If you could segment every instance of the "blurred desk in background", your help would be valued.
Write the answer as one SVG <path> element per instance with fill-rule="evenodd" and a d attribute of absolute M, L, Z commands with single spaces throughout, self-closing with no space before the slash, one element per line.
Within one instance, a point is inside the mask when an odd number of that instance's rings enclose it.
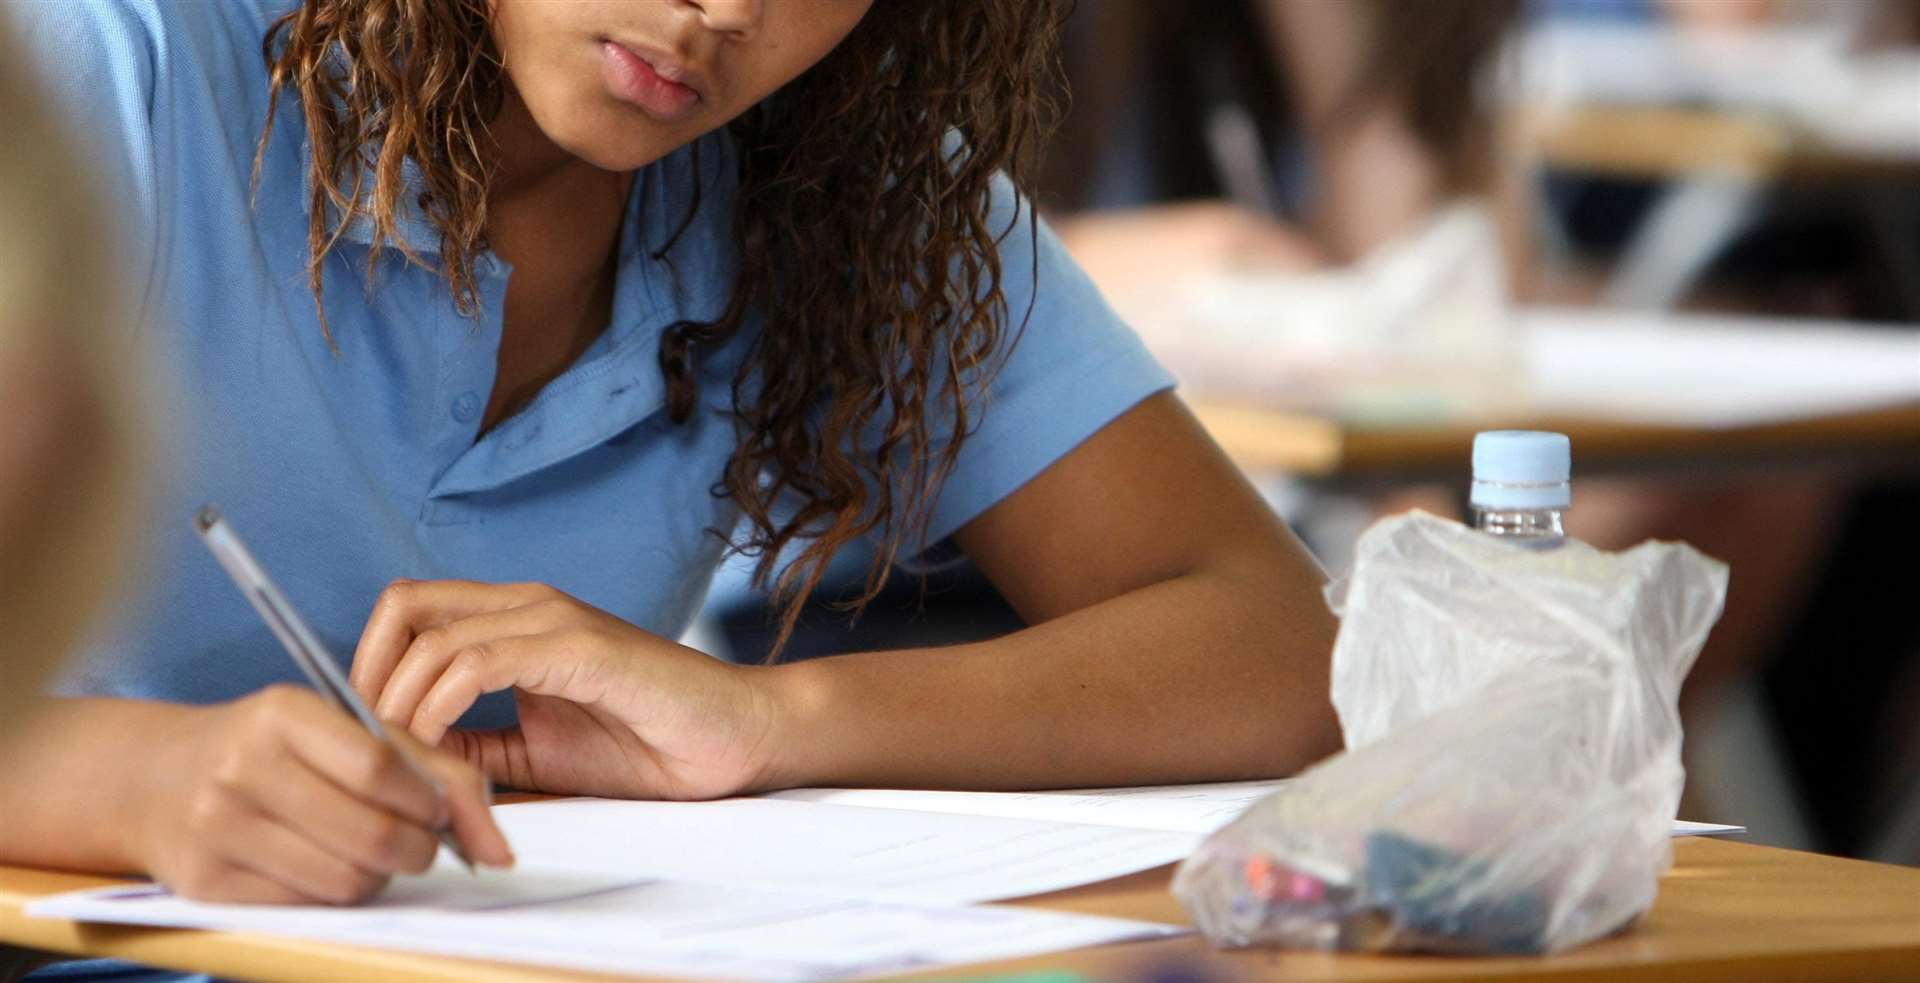
<path fill-rule="evenodd" d="M 1650 912 L 1628 931 L 1557 956 L 1538 958 L 1384 957 L 1257 949 L 1225 952 L 1212 949 L 1198 936 L 1080 950 L 944 971 L 941 976 L 973 978 L 1016 972 L 1074 973 L 1105 980 L 1164 978 L 1312 981 L 1452 980 L 1775 980 L 1912 978 L 1920 965 L 1920 870 L 1703 838 L 1675 842 L 1675 861 Z M 615 977 L 244 934 L 84 924 L 24 917 L 22 907 L 41 895 L 114 883 L 109 878 L 0 867 L 0 944 L 127 959 L 224 977 L 265 980 L 374 979 L 393 981 L 500 981 L 611 979 Z M 1013 903 L 1024 906 L 1186 924 L 1187 917 L 1169 891 L 1170 867 Z"/>
<path fill-rule="evenodd" d="M 1519 314 L 1525 330 L 1525 400 L 1514 412 L 1484 417 L 1441 413 L 1344 419 L 1331 414 L 1278 410 L 1186 393 L 1204 425 L 1242 467 L 1254 473 L 1281 473 L 1337 484 L 1468 478 L 1472 434 L 1498 428 L 1550 429 L 1568 433 L 1574 444 L 1576 475 L 1814 464 L 1884 469 L 1920 467 L 1920 330 L 1780 319 L 1655 315 L 1599 309 L 1532 309 Z"/>
<path fill-rule="evenodd" d="M 1864 146 L 1836 143 L 1817 132 L 1772 114 L 1757 111 L 1671 106 L 1596 105 L 1532 114 L 1528 127 L 1537 143 L 1540 162 L 1548 167 L 1622 177 L 1661 180 L 1713 173 L 1763 180 L 1920 180 L 1920 129 L 1906 142 Z"/>
<path fill-rule="evenodd" d="M 1692 171 L 1753 167 L 1753 172 L 1851 173 L 1920 159 L 1920 49 L 1896 45 L 1863 46 L 1857 27 L 1841 18 L 1794 20 L 1727 31 L 1689 29 L 1658 21 L 1539 22 L 1520 33 L 1512 105 L 1528 120 L 1549 164 L 1643 177 L 1673 177 Z"/>
<path fill-rule="evenodd" d="M 1650 105 L 1590 105 L 1521 112 L 1521 120 L 1542 166 L 1550 170 L 1654 182 L 1667 186 L 1622 252 L 1605 299 L 1619 306 L 1673 308 L 1721 252 L 1760 217 L 1767 197 L 1784 190 L 1850 192 L 1820 198 L 1835 210 L 1854 217 L 1896 279 L 1906 317 L 1920 317 L 1920 248 L 1914 241 L 1920 218 L 1920 91 L 1910 94 L 1912 120 L 1874 121 L 1883 125 L 1865 134 L 1819 126 L 1813 121 L 1753 108 Z"/>
<path fill-rule="evenodd" d="M 1467 480 L 1472 436 L 1482 428 L 1551 429 L 1569 435 L 1577 451 L 1576 475 L 1776 464 L 1890 462 L 1898 455 L 1913 455 L 1906 465 L 1920 468 L 1920 404 L 1877 410 L 1843 413 L 1791 422 L 1711 430 L 1573 418 L 1525 417 L 1431 426 L 1342 425 L 1324 418 L 1200 401 L 1193 406 L 1205 426 L 1241 467 L 1254 472 L 1281 472 L 1339 483 L 1412 481 L 1442 479 Z"/>

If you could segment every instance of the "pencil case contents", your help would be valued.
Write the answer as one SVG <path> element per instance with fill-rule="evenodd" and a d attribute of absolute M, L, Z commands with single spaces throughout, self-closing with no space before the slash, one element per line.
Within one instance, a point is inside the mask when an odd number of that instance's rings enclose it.
<path fill-rule="evenodd" d="M 1352 574 L 1331 586 L 1327 597 L 1342 621 L 1333 656 L 1332 695 L 1348 749 L 1303 773 L 1207 839 L 1177 872 L 1173 890 L 1214 943 L 1373 951 L 1540 953 L 1561 950 L 1619 930 L 1647 909 L 1671 860 L 1670 833 L 1683 782 L 1676 694 L 1724 602 L 1727 569 L 1684 544 L 1649 543 L 1615 555 L 1572 540 L 1553 550 L 1527 549 L 1421 512 L 1381 520 L 1361 538 Z"/>

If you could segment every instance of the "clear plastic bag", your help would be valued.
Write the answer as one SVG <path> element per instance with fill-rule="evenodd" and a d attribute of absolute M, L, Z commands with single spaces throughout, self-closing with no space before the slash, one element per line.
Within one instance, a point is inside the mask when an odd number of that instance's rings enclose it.
<path fill-rule="evenodd" d="M 1272 944 L 1323 949 L 1514 953 L 1554 952 L 1615 931 L 1646 910 L 1671 859 L 1670 832 L 1682 786 L 1677 691 L 1720 611 L 1727 582 L 1726 567 L 1683 544 L 1648 543 L 1616 555 L 1573 541 L 1553 550 L 1529 550 L 1418 511 L 1378 522 L 1359 540 L 1353 574 L 1329 587 L 1329 601 L 1343 620 L 1333 656 L 1332 695 L 1349 749 L 1308 770 L 1210 837 L 1176 874 L 1174 890 L 1207 937 L 1222 945 Z"/>

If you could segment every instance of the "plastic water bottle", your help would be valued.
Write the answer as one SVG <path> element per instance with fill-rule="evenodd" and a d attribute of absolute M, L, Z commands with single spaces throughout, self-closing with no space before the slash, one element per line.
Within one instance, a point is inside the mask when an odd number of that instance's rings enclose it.
<path fill-rule="evenodd" d="M 1570 474 L 1570 440 L 1563 434 L 1539 431 L 1498 430 L 1478 433 L 1473 442 L 1470 502 L 1476 529 L 1529 548 L 1551 549 L 1565 542 L 1563 518 L 1571 503 Z"/>

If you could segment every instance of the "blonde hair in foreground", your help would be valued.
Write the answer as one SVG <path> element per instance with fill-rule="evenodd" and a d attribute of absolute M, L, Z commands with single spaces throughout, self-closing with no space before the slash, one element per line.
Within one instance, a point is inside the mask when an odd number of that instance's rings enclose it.
<path fill-rule="evenodd" d="M 0 145 L 0 736 L 11 730 L 38 696 L 57 661 L 79 641 L 129 561 L 135 443 L 129 432 L 131 388 L 137 381 L 123 363 L 134 340 L 105 253 L 99 196 L 84 186 L 72 145 L 56 125 L 20 58 L 0 58 L 0 116 L 8 130 Z M 0 51 L 19 52 L 19 44 L 0 16 Z"/>

